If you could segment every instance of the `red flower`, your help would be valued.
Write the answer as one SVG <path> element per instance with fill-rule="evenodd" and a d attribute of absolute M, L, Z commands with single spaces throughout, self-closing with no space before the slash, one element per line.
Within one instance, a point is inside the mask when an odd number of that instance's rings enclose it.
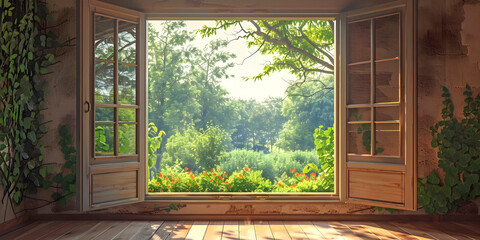
<path fill-rule="evenodd" d="M 211 172 L 212 171 L 215 169 L 211 168 Z"/>
<path fill-rule="evenodd" d="M 213 176 L 216 176 L 216 173 L 213 173 Z"/>
<path fill-rule="evenodd" d="M 219 175 L 218 178 L 221 179 L 223 178 Z"/>
<path fill-rule="evenodd" d="M 220 171 L 223 171 L 221 168 Z"/>
<path fill-rule="evenodd" d="M 296 185 L 294 184 L 292 185 L 290 186 L 292 187 L 296 187 Z"/>
<path fill-rule="evenodd" d="M 193 179 L 196 178 L 192 175 L 189 176 Z"/>
<path fill-rule="evenodd" d="M 159 177 L 163 177 L 163 174 L 161 173 L 159 173 Z"/>
<path fill-rule="evenodd" d="M 228 181 L 225 181 L 225 184 L 228 184 Z"/>
<path fill-rule="evenodd" d="M 310 175 L 311 177 L 315 177 L 316 175 L 316 173 L 312 172 Z"/>
<path fill-rule="evenodd" d="M 172 186 L 169 185 L 166 187 L 170 188 Z"/>
<path fill-rule="evenodd" d="M 205 174 L 204 172 L 203 176 L 207 176 L 206 172 Z"/>
<path fill-rule="evenodd" d="M 300 175 L 298 172 L 294 175 L 297 177 Z"/>
<path fill-rule="evenodd" d="M 295 167 L 293 170 L 290 170 L 291 173 L 297 172 L 296 171 Z"/>
<path fill-rule="evenodd" d="M 157 185 L 160 185 L 159 181 L 158 183 L 157 181 Z"/>
<path fill-rule="evenodd" d="M 175 180 L 172 180 L 172 183 L 175 183 Z"/>
<path fill-rule="evenodd" d="M 243 178 L 243 175 L 241 174 L 239 174 L 239 178 Z"/>
<path fill-rule="evenodd" d="M 244 170 L 248 172 L 249 170 L 249 168 L 245 168 Z"/>
<path fill-rule="evenodd" d="M 280 183 L 277 184 L 281 187 L 283 185 Z"/>
<path fill-rule="evenodd" d="M 213 182 L 213 180 L 210 180 L 210 182 Z"/>
<path fill-rule="evenodd" d="M 191 169 L 188 173 L 188 174 L 192 174 L 192 173 Z"/>
<path fill-rule="evenodd" d="M 228 176 L 227 172 L 226 174 L 225 172 L 225 176 Z"/>
<path fill-rule="evenodd" d="M 153 189 L 149 192 L 153 192 L 154 190 Z"/>
<path fill-rule="evenodd" d="M 170 178 L 166 177 L 165 180 L 168 181 L 169 179 Z"/>
<path fill-rule="evenodd" d="M 188 171 L 188 167 L 185 167 L 185 171 Z"/>
<path fill-rule="evenodd" d="M 232 188 L 231 184 L 230 186 L 229 184 L 229 188 Z"/>
<path fill-rule="evenodd" d="M 314 181 L 317 181 L 317 178 L 315 178 Z"/>
<path fill-rule="evenodd" d="M 197 185 L 197 183 L 194 184 Z"/>
<path fill-rule="evenodd" d="M 162 189 L 160 192 L 164 192 Z"/>

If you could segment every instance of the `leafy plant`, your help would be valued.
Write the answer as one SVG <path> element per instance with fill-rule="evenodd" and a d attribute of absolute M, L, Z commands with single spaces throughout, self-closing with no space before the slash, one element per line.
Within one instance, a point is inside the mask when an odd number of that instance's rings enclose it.
<path fill-rule="evenodd" d="M 51 32 L 47 32 L 47 19 L 51 18 L 45 3 L 35 0 L 2 0 L 0 4 L 0 23 L 1 27 L 0 48 L 0 105 L 0 182 L 4 190 L 3 193 L 2 202 L 7 198 L 12 203 L 19 204 L 23 201 L 25 192 L 34 193 L 41 187 L 46 172 L 52 171 L 43 164 L 43 147 L 39 140 L 48 131 L 42 119 L 41 112 L 44 106 L 46 82 L 40 80 L 41 75 L 47 74 L 47 67 L 55 63 L 54 48 L 62 46 L 56 41 L 56 35 Z"/>
<path fill-rule="evenodd" d="M 67 126 L 63 125 L 59 127 L 59 134 L 61 139 L 58 143 L 63 154 L 64 155 L 65 163 L 62 170 L 54 176 L 52 180 L 50 181 L 45 180 L 42 184 L 44 189 L 47 189 L 53 186 L 56 190 L 51 196 L 54 201 L 58 201 L 58 205 L 64 205 L 67 203 L 67 199 L 71 198 L 75 196 L 76 188 L 76 151 L 73 144 L 73 137 L 69 130 Z M 46 178 L 47 171 L 41 169 L 40 172 L 43 178 Z M 49 169 L 48 172 L 52 172 Z"/>
<path fill-rule="evenodd" d="M 157 152 L 160 148 L 163 140 L 162 136 L 165 135 L 165 132 L 158 129 L 154 123 L 149 123 L 148 128 L 148 172 L 147 180 L 148 178 L 150 181 L 150 174 L 151 170 L 154 174 L 155 170 L 154 167 L 155 167 L 157 159 Z"/>
<path fill-rule="evenodd" d="M 326 130 L 322 130 L 323 126 L 318 127 L 313 135 L 318 156 L 319 166 L 317 164 L 311 163 L 305 166 L 302 173 L 307 173 L 313 171 L 320 172 L 320 174 L 323 178 L 323 188 L 327 191 L 333 191 L 334 183 L 334 174 L 335 170 L 334 166 L 335 152 L 334 129 L 335 128 L 331 127 Z"/>
<path fill-rule="evenodd" d="M 442 120 L 430 128 L 433 138 L 431 142 L 431 146 L 438 149 L 438 161 L 439 171 L 433 171 L 426 177 L 418 180 L 418 201 L 423 207 L 427 213 L 432 214 L 440 213 L 443 214 L 456 210 L 459 203 L 468 200 L 472 200 L 480 195 L 480 184 L 479 180 L 480 170 L 480 94 L 473 98 L 471 88 L 468 84 L 464 93 L 466 106 L 463 109 L 463 118 L 460 122 L 454 115 L 454 107 L 449 90 L 443 86 L 443 99 Z M 440 177 L 444 175 L 443 181 Z"/>

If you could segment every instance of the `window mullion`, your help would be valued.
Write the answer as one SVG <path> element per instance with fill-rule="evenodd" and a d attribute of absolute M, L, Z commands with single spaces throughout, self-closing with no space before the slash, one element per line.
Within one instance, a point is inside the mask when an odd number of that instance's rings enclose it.
<path fill-rule="evenodd" d="M 370 61 L 371 67 L 371 74 L 370 93 L 371 115 L 370 117 L 371 121 L 371 146 L 370 153 L 373 157 L 375 154 L 375 110 L 374 106 L 375 100 L 375 88 L 376 90 L 375 81 L 375 23 L 374 18 L 370 19 L 370 35 L 371 39 L 370 41 L 371 53 L 370 51 L 371 57 Z"/>
<path fill-rule="evenodd" d="M 119 86 L 118 80 L 119 76 L 118 71 L 118 29 L 119 23 L 118 18 L 115 22 L 114 37 L 114 104 L 118 104 L 118 93 L 119 89 L 118 84 Z M 118 154 L 119 144 L 119 140 L 118 142 L 119 136 L 118 132 L 119 126 L 118 107 L 114 107 L 114 123 L 115 121 L 114 130 L 114 155 L 117 156 Z"/>

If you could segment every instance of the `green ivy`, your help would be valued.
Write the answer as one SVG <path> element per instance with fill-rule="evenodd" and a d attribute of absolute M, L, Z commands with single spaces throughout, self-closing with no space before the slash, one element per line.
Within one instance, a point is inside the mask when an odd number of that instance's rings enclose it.
<path fill-rule="evenodd" d="M 44 103 L 46 83 L 40 79 L 41 75 L 47 74 L 47 67 L 56 61 L 52 49 L 58 47 L 55 34 L 46 31 L 46 20 L 50 17 L 45 3 L 37 0 L 0 0 L 0 24 L 1 28 L 0 41 L 0 165 L 0 182 L 4 190 L 2 202 L 7 198 L 7 202 L 19 204 L 23 201 L 25 192 L 36 193 L 37 188 L 41 186 L 45 176 L 52 169 L 43 165 L 42 145 L 39 141 L 47 131 L 41 115 Z"/>
<path fill-rule="evenodd" d="M 454 107 L 449 90 L 444 86 L 442 95 L 443 99 L 442 120 L 431 127 L 431 132 L 433 139 L 431 142 L 431 146 L 438 149 L 438 165 L 444 174 L 444 178 L 442 182 L 439 172 L 433 171 L 425 178 L 418 180 L 418 201 L 423 207 L 426 212 L 430 214 L 443 214 L 456 210 L 459 203 L 463 201 L 472 200 L 480 195 L 480 184 L 479 180 L 480 170 L 480 94 L 473 98 L 471 88 L 468 84 L 464 93 L 465 99 L 465 106 L 463 110 L 463 118 L 460 122 L 454 115 Z"/>
<path fill-rule="evenodd" d="M 64 156 L 65 162 L 62 171 L 54 176 L 51 181 L 46 180 L 42 183 L 44 190 L 52 187 L 56 189 L 56 190 L 51 196 L 53 200 L 58 202 L 59 205 L 64 205 L 67 203 L 67 199 L 75 196 L 76 188 L 76 151 L 73 144 L 73 137 L 70 132 L 67 126 L 62 125 L 59 130 L 59 134 L 61 139 L 58 143 Z M 43 178 L 46 178 L 46 172 L 41 169 L 40 171 Z"/>

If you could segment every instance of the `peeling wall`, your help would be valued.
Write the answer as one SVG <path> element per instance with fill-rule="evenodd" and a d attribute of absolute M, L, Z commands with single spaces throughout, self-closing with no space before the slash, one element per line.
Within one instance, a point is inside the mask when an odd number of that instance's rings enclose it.
<path fill-rule="evenodd" d="M 437 166 L 436 151 L 430 147 L 431 137 L 429 128 L 440 120 L 440 113 L 442 108 L 441 87 L 446 86 L 450 88 L 458 116 L 462 108 L 463 98 L 462 94 L 467 83 L 472 86 L 474 93 L 480 93 L 480 0 L 418 0 L 418 7 L 418 177 L 424 177 Z M 60 58 L 62 62 L 52 69 L 56 73 L 48 77 L 50 85 L 50 95 L 47 102 L 48 110 L 45 115 L 46 119 L 53 120 L 49 125 L 50 132 L 43 142 L 50 147 L 45 151 L 46 161 L 59 164 L 64 162 L 58 146 L 58 126 L 65 123 L 75 133 L 76 103 L 75 48 L 67 48 L 66 53 Z M 202 214 L 266 214 L 270 213 L 281 214 L 344 214 L 348 213 L 363 214 L 384 214 L 384 212 L 378 213 L 362 205 L 326 203 L 317 204 L 311 203 L 303 204 L 205 204 L 189 203 L 186 207 L 174 213 L 187 214 L 195 213 Z M 68 0 L 58 1 L 50 0 L 50 7 L 54 12 L 54 19 L 60 22 L 66 19 L 68 22 L 57 29 L 61 39 L 65 40 L 75 36 L 75 0 Z M 165 204 L 148 202 L 102 210 L 98 212 L 125 213 L 139 213 L 156 214 L 153 210 L 154 204 L 164 205 Z M 75 201 L 70 201 L 68 207 L 47 207 L 36 211 L 42 213 L 75 210 Z M 469 206 L 463 213 L 475 213 L 479 208 L 475 206 Z M 26 206 L 35 206 L 40 202 L 27 201 Z M 395 214 L 412 214 L 411 212 L 399 212 Z M 413 214 L 424 214 L 421 209 Z M 42 193 L 44 197 L 50 198 L 48 193 Z"/>

